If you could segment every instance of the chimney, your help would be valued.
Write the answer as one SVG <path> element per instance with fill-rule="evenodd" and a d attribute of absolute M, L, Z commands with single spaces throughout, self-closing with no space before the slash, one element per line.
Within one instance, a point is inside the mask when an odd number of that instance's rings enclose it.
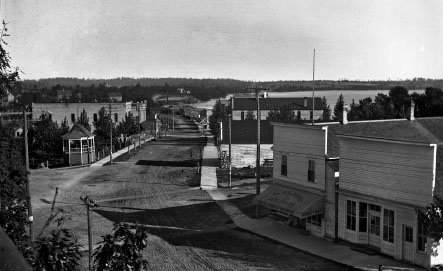
<path fill-rule="evenodd" d="M 307 97 L 304 97 L 304 98 L 303 102 L 305 103 L 303 103 L 304 107 L 308 107 L 308 102 Z"/>
<path fill-rule="evenodd" d="M 347 115 L 348 111 L 348 107 L 347 105 L 343 105 L 342 115 L 340 121 L 341 124 L 346 125 L 348 122 Z"/>
<path fill-rule="evenodd" d="M 413 100 L 412 99 L 410 109 L 409 120 L 411 121 L 415 120 L 415 104 Z"/>

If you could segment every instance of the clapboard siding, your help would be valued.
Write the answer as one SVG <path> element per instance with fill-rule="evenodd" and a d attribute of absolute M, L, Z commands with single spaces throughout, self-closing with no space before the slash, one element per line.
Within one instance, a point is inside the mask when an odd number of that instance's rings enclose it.
<path fill-rule="evenodd" d="M 399 202 L 420 206 L 424 206 L 428 204 L 432 198 L 433 162 L 433 148 L 429 146 L 409 144 L 402 144 L 391 142 L 360 140 L 349 138 L 340 138 L 340 187 L 343 189 Z"/>
<path fill-rule="evenodd" d="M 323 190 L 325 189 L 325 138 L 324 140 L 325 131 L 318 129 L 309 129 L 303 128 L 274 126 L 274 177 L 280 178 L 288 181 Z M 314 183 L 308 181 L 308 160 L 315 160 L 315 170 L 316 182 Z M 288 169 L 287 176 L 281 176 L 281 158 L 283 154 L 287 156 Z"/>

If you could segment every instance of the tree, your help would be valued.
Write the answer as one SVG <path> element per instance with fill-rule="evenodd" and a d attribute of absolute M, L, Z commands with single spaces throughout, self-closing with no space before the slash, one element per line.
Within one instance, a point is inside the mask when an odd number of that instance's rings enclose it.
<path fill-rule="evenodd" d="M 434 195 L 433 202 L 426 206 L 425 210 L 417 210 L 419 222 L 423 223 L 423 225 L 428 237 L 432 239 L 432 255 L 437 256 L 438 254 L 437 248 L 441 239 L 443 238 L 443 199 L 438 197 Z"/>
<path fill-rule="evenodd" d="M 213 135 L 218 136 L 220 131 L 219 122 L 221 122 L 225 120 L 228 120 L 228 117 L 226 111 L 219 100 L 218 99 L 213 108 L 213 110 L 212 114 L 209 118 L 209 127 Z"/>
<path fill-rule="evenodd" d="M 267 120 L 275 121 L 278 120 L 295 120 L 296 118 L 295 112 L 292 110 L 290 105 L 288 104 L 284 104 L 286 105 L 283 105 L 279 108 L 273 109 L 275 110 L 270 110 L 267 117 Z"/>
<path fill-rule="evenodd" d="M 406 109 L 409 107 L 410 103 L 410 97 L 407 89 L 401 86 L 394 86 L 389 92 L 389 96 L 391 99 L 393 105 L 394 113 L 394 117 L 397 118 L 404 118 L 406 115 Z"/>
<path fill-rule="evenodd" d="M 93 255 L 94 259 L 94 266 L 97 271 L 129 270 L 134 271 L 142 270 L 147 267 L 148 263 L 142 256 L 142 250 L 147 247 L 147 228 L 137 224 L 119 223 L 115 223 L 113 229 L 113 233 L 103 236 L 103 241 L 100 242 Z"/>
<path fill-rule="evenodd" d="M 24 158 L 24 150 L 22 141 L 16 139 L 13 134 L 13 130 L 3 126 L 0 122 L 0 225 L 6 232 L 11 239 L 23 253 L 28 246 L 28 238 L 26 234 L 26 226 L 28 225 L 27 214 L 27 210 L 26 191 L 28 174 L 26 170 Z"/>
<path fill-rule="evenodd" d="M 116 130 L 118 134 L 123 134 L 128 136 L 131 135 L 139 133 L 140 129 L 139 130 L 139 125 L 136 119 L 133 115 L 132 112 L 129 112 L 125 117 L 125 119 L 117 125 Z"/>
<path fill-rule="evenodd" d="M 75 270 L 79 264 L 79 261 L 81 257 L 80 249 L 80 245 L 74 237 L 70 229 L 62 228 L 58 228 L 53 230 L 52 230 L 49 237 L 39 237 L 35 243 L 35 257 L 33 265 L 34 270 L 51 271 L 68 271 Z"/>
<path fill-rule="evenodd" d="M 4 48 L 7 44 L 4 38 L 9 36 L 7 33 L 7 24 L 2 20 L 2 28 L 0 34 L 0 98 L 6 95 L 6 93 L 11 91 L 14 87 L 18 86 L 20 82 L 19 73 L 19 68 L 12 68 L 10 64 L 11 58 L 8 52 Z"/>
<path fill-rule="evenodd" d="M 324 108 L 322 118 L 323 120 L 328 121 L 331 119 L 331 109 L 328 103 L 327 102 L 327 98 L 326 100 L 325 95 L 322 99 L 322 107 Z"/>
<path fill-rule="evenodd" d="M 394 108 L 390 97 L 387 95 L 380 93 L 378 93 L 374 100 L 374 104 L 373 113 L 374 119 L 388 119 L 395 118 Z"/>
<path fill-rule="evenodd" d="M 428 87 L 425 90 L 425 98 L 426 108 L 422 111 L 426 111 L 427 116 L 442 116 L 443 114 L 443 92 L 440 88 Z"/>
<path fill-rule="evenodd" d="M 114 135 L 116 134 L 115 127 L 115 123 L 112 122 L 112 119 L 108 112 L 106 111 L 104 107 L 103 107 L 99 110 L 98 114 L 98 118 L 96 122 L 92 122 L 95 128 L 94 133 L 98 138 L 100 140 L 105 141 L 109 141 L 110 139 L 110 127 L 112 127 L 112 134 Z M 113 135 L 113 142 L 115 143 L 116 139 L 115 135 L 114 137 Z"/>
<path fill-rule="evenodd" d="M 62 152 L 62 143 L 61 136 L 63 135 L 63 131 L 59 127 L 57 123 L 52 121 L 48 115 L 42 114 L 39 121 L 34 124 L 34 141 L 32 145 L 33 149 L 49 154 L 54 153 L 58 153 Z"/>
<path fill-rule="evenodd" d="M 89 131 L 91 131 L 91 127 L 89 123 L 89 117 L 88 119 L 87 114 L 84 108 L 80 115 L 77 119 L 76 124 L 79 124 L 86 128 Z"/>
<path fill-rule="evenodd" d="M 344 104 L 344 98 L 342 94 L 341 93 L 337 100 L 336 105 L 334 107 L 333 115 L 333 119 L 337 121 L 340 117 L 342 113 Z"/>

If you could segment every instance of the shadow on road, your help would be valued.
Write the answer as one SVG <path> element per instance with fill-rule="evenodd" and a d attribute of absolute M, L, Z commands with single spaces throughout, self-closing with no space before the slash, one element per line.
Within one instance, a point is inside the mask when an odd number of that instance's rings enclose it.
<path fill-rule="evenodd" d="M 177 167 L 196 167 L 198 164 L 199 160 L 190 160 L 172 161 L 168 161 L 150 160 L 137 160 L 136 165 L 156 166 L 160 166 Z"/>

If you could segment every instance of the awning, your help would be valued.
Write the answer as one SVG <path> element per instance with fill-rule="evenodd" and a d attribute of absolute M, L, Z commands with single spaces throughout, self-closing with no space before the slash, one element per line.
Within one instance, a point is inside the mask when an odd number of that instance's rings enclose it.
<path fill-rule="evenodd" d="M 258 204 L 283 213 L 301 218 L 304 218 L 318 214 L 322 214 L 324 207 L 324 197 L 316 194 L 291 187 L 274 184 L 259 195 L 253 199 Z"/>

